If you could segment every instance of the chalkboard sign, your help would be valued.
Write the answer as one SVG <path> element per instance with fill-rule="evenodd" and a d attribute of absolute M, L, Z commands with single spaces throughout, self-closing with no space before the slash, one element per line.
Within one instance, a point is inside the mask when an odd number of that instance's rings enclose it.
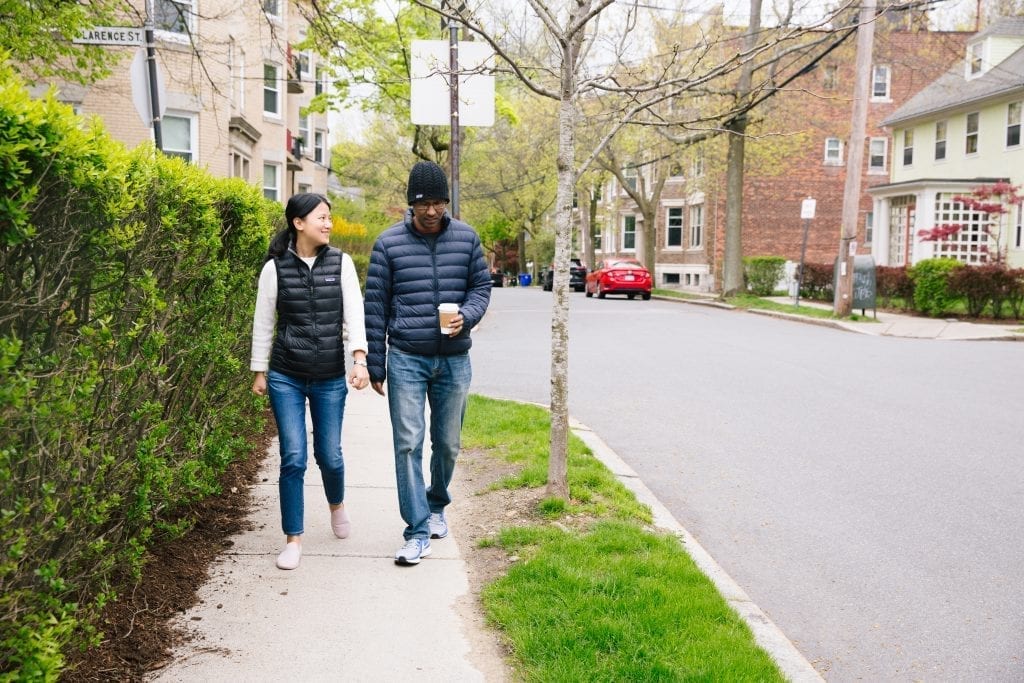
<path fill-rule="evenodd" d="M 875 263 L 871 255 L 855 255 L 854 260 L 854 270 L 852 300 L 853 300 L 851 308 L 864 310 L 869 308 L 876 309 L 876 272 Z M 839 262 L 837 258 L 834 267 L 834 291 L 839 289 Z"/>

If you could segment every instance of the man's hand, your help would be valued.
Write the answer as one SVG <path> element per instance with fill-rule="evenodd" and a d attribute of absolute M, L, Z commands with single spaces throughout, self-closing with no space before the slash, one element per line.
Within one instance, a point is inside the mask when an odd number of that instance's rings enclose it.
<path fill-rule="evenodd" d="M 464 323 L 464 319 L 461 313 L 457 313 L 449 322 L 449 329 L 451 330 L 449 334 L 450 337 L 455 337 L 459 335 L 463 329 Z"/>
<path fill-rule="evenodd" d="M 385 394 L 383 386 L 383 382 L 371 382 L 371 386 L 374 391 L 383 397 Z"/>

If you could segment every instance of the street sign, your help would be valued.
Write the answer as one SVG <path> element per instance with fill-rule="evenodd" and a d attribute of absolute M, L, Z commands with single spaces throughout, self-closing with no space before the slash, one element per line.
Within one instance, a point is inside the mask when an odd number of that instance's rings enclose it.
<path fill-rule="evenodd" d="M 411 85 L 411 121 L 417 125 L 447 125 L 451 123 L 448 79 L 450 71 L 450 41 L 417 40 L 412 42 Z M 490 126 L 494 124 L 495 81 L 494 76 L 478 72 L 494 57 L 493 49 L 481 42 L 458 41 L 459 88 L 459 126 Z"/>
<path fill-rule="evenodd" d="M 72 43 L 81 44 L 109 45 L 122 46 L 136 46 L 145 44 L 144 28 L 138 27 L 100 26 L 84 30 L 78 37 L 73 39 Z"/>
<path fill-rule="evenodd" d="M 132 101 L 144 125 L 150 127 L 153 122 L 151 99 L 151 87 L 147 67 L 147 56 L 145 48 L 138 48 L 130 66 L 130 79 L 132 90 Z M 162 71 L 156 64 L 156 87 L 161 119 L 166 109 L 166 91 Z"/>
<path fill-rule="evenodd" d="M 816 201 L 815 199 L 808 197 L 802 201 L 801 208 L 801 219 L 812 219 L 815 217 Z"/>

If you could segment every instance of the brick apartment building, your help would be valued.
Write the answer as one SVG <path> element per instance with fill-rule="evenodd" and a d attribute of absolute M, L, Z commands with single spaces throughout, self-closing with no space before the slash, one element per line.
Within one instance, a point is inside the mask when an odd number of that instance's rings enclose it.
<path fill-rule="evenodd" d="M 124 18 L 124 26 L 141 26 L 147 15 L 146 4 L 152 6 L 157 64 L 163 80 L 161 131 L 164 153 L 180 156 L 220 177 L 240 177 L 263 188 L 266 197 L 282 201 L 299 191 L 326 192 L 328 176 L 328 122 L 326 114 L 302 114 L 300 110 L 326 86 L 314 54 L 292 49 L 304 38 L 307 25 L 294 0 L 135 0 L 136 16 Z M 99 116 L 113 137 L 132 147 L 154 140 L 152 128 L 136 109 L 131 76 L 133 59 L 137 70 L 144 67 L 144 47 L 106 46 L 107 50 L 119 51 L 124 55 L 111 77 L 86 87 L 72 84 L 55 84 L 58 98 L 71 104 L 79 114 Z M 36 91 L 44 91 L 47 85 L 37 85 Z"/>
<path fill-rule="evenodd" d="M 852 104 L 856 42 L 853 36 L 809 71 L 789 84 L 784 91 L 767 100 L 752 116 L 757 123 L 748 142 L 743 202 L 742 243 L 744 256 L 773 255 L 799 262 L 802 242 L 801 202 L 808 197 L 816 199 L 816 214 L 808 233 L 806 262 L 832 263 L 838 250 Z M 718 291 L 721 283 L 725 233 L 725 136 L 719 136 L 680 152 L 662 191 L 656 218 L 655 286 L 707 292 Z M 880 122 L 960 58 L 969 33 L 937 32 L 917 27 L 909 29 L 880 19 L 875 34 L 857 242 L 858 253 L 870 254 L 874 216 L 868 187 L 888 182 L 892 156 L 891 136 Z M 603 191 L 595 248 L 597 257 L 610 254 L 635 255 L 635 232 L 642 217 L 633 202 L 613 180 Z M 648 188 L 654 179 L 645 178 Z"/>

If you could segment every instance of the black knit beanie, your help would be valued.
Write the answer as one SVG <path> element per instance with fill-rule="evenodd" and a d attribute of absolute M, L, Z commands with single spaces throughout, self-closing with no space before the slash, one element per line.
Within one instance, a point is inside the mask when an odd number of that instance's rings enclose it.
<path fill-rule="evenodd" d="M 409 204 L 428 199 L 449 201 L 448 183 L 444 171 L 437 163 L 430 161 L 420 161 L 415 164 L 410 171 L 408 185 L 407 196 Z"/>

